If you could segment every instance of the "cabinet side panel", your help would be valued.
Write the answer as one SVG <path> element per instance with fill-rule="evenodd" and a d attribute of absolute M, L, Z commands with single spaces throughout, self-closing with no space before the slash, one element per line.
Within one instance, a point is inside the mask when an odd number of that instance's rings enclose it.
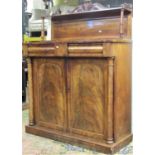
<path fill-rule="evenodd" d="M 116 56 L 114 78 L 114 132 L 115 140 L 121 139 L 121 138 L 130 134 L 131 134 L 131 59 L 132 61 L 131 55 L 132 57 L 131 48 L 131 44 L 121 44 L 115 43 L 117 44 L 112 44 L 112 49 L 115 56 Z"/>

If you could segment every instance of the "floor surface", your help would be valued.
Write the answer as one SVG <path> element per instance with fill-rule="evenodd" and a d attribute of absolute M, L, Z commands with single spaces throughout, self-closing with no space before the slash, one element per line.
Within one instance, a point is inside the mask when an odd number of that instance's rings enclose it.
<path fill-rule="evenodd" d="M 23 155 L 105 155 L 105 154 L 92 151 L 68 144 L 63 143 L 49 139 L 33 135 L 25 133 L 25 125 L 29 124 L 28 123 L 28 110 L 24 110 L 23 113 L 23 141 L 22 139 L 23 145 Z M 115 154 L 116 155 L 132 155 L 132 144 L 129 145 L 121 150 L 119 153 Z"/>

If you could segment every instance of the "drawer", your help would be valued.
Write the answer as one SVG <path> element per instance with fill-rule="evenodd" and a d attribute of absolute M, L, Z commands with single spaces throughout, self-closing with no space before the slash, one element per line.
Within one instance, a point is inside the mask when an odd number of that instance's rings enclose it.
<path fill-rule="evenodd" d="M 108 43 L 81 43 L 77 44 L 69 44 L 68 47 L 68 55 L 71 56 L 102 56 L 106 53 L 110 52 L 110 47 Z"/>
<path fill-rule="evenodd" d="M 64 56 L 66 52 L 66 45 L 62 43 L 53 43 L 50 42 L 46 43 L 29 43 L 27 46 L 27 52 L 28 56 L 34 56 L 32 57 L 39 56 L 46 56 L 44 57 L 49 56 Z"/>

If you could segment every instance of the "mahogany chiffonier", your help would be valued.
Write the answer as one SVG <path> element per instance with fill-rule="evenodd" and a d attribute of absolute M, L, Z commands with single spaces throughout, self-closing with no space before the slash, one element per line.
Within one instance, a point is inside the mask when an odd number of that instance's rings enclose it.
<path fill-rule="evenodd" d="M 24 44 L 24 56 L 27 57 L 28 63 L 29 93 L 29 124 L 26 128 L 26 132 L 45 137 L 83 147 L 106 153 L 112 153 L 116 152 L 132 141 L 131 120 L 131 57 L 132 53 L 131 26 L 131 10 L 124 7 L 119 7 L 117 8 L 112 8 L 99 11 L 52 16 L 52 26 L 51 30 L 52 37 L 52 41 L 44 41 Z"/>

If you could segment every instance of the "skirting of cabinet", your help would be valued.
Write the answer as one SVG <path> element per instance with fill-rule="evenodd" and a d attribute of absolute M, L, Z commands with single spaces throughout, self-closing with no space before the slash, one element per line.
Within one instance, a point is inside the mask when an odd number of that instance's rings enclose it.
<path fill-rule="evenodd" d="M 65 143 L 69 143 L 73 145 L 75 145 L 74 144 L 79 146 L 82 147 L 93 150 L 109 154 L 114 153 L 115 153 L 120 150 L 120 149 L 128 144 L 132 141 L 132 134 L 130 134 L 115 143 L 111 144 L 101 143 L 97 141 L 95 141 L 78 136 L 72 135 L 68 133 L 63 133 L 59 131 L 54 131 L 47 128 L 36 126 L 26 126 L 26 132 L 29 133 L 44 137 L 49 138 L 51 139 L 60 141 Z"/>

